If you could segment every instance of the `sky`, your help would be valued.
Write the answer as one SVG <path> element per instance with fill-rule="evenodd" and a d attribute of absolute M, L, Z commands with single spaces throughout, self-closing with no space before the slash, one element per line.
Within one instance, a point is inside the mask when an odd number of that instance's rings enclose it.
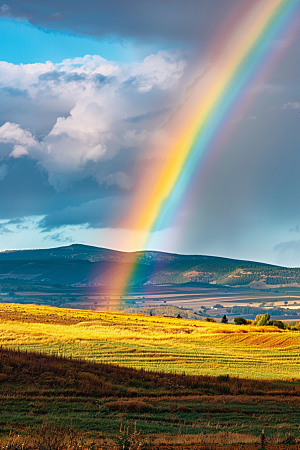
<path fill-rule="evenodd" d="M 188 95 L 193 95 L 212 63 L 211 49 L 217 35 L 230 24 L 241 6 L 241 0 L 151 0 L 69 1 L 8 0 L 0 6 L 0 54 L 0 250 L 15 248 L 46 248 L 79 243 L 123 250 L 138 250 L 132 243 L 131 235 L 146 233 L 129 225 L 124 226 L 140 187 L 140 179 L 147 178 L 151 190 L 150 166 L 156 161 L 164 161 L 162 149 L 170 139 L 168 126 L 184 103 L 188 107 Z M 300 266 L 300 27 L 290 25 L 292 32 L 278 35 L 272 42 L 273 48 L 284 49 L 265 77 L 252 80 L 243 95 L 250 99 L 244 108 L 233 108 L 226 119 L 233 132 L 209 150 L 210 157 L 197 166 L 191 183 L 194 187 L 187 190 L 173 219 L 151 232 L 145 248 L 170 252 L 212 255 L 259 261 L 288 266 Z"/>

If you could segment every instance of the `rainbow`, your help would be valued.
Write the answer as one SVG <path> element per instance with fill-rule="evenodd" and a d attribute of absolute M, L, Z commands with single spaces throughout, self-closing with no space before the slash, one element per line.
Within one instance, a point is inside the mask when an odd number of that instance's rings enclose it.
<path fill-rule="evenodd" d="M 284 46 L 277 48 L 273 41 L 286 37 L 294 25 L 298 26 L 300 0 L 247 0 L 230 25 L 230 31 L 226 30 L 219 35 L 208 50 L 206 60 L 200 63 L 198 69 L 201 74 L 170 121 L 164 129 L 159 131 L 152 141 L 149 148 L 155 162 L 143 176 L 138 185 L 137 192 L 128 215 L 120 226 L 134 230 L 128 247 L 142 249 L 147 247 L 150 233 L 167 226 L 172 220 L 195 174 L 199 171 L 212 145 L 226 125 L 235 106 L 249 94 L 249 87 L 260 73 L 268 73 L 267 68 L 280 52 L 284 51 Z M 122 273 L 116 267 L 116 283 L 123 294 L 131 278 L 136 266 L 136 260 L 133 255 L 132 261 Z"/>

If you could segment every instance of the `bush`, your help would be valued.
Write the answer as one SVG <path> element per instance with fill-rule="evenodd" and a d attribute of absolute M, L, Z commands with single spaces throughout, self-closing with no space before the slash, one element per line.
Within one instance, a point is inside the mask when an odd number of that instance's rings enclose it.
<path fill-rule="evenodd" d="M 255 325 L 260 326 L 264 326 L 268 325 L 270 319 L 270 315 L 271 314 L 267 313 L 263 315 L 260 315 L 256 316 L 256 318 L 254 322 Z"/>
<path fill-rule="evenodd" d="M 208 322 L 214 322 L 216 321 L 212 318 L 207 317 L 206 319 L 205 317 L 205 321 Z"/>
<path fill-rule="evenodd" d="M 269 320 L 268 325 L 277 327 L 281 329 L 285 329 L 285 325 L 282 321 L 278 320 Z"/>
<path fill-rule="evenodd" d="M 118 450 L 138 450 L 142 449 L 143 445 L 143 436 L 140 431 L 138 432 L 136 428 L 136 422 L 134 425 L 134 429 L 131 431 L 129 426 L 127 426 L 121 425 L 120 430 L 118 434 L 115 439 L 115 443 Z"/>
<path fill-rule="evenodd" d="M 234 323 L 237 325 L 243 325 L 247 324 L 247 320 L 245 318 L 241 317 L 237 317 L 235 318 L 234 319 Z"/>

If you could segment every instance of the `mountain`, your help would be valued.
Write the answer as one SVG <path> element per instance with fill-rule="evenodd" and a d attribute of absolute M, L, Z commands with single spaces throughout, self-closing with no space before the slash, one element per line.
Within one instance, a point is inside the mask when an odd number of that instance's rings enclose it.
<path fill-rule="evenodd" d="M 266 287 L 284 285 L 298 285 L 300 281 L 300 268 L 291 269 L 262 263 L 201 255 L 184 255 L 152 251 L 124 252 L 78 244 L 74 244 L 67 246 L 48 249 L 18 250 L 12 250 L 0 252 L 0 282 L 14 279 L 23 280 L 29 283 L 55 285 L 53 284 L 92 286 L 107 285 L 113 285 L 117 283 L 117 269 L 126 270 L 126 265 L 135 263 L 135 269 L 132 281 L 132 285 L 153 284 L 161 285 L 166 284 L 204 283 L 228 285 L 232 286 L 241 285 L 253 287 Z"/>

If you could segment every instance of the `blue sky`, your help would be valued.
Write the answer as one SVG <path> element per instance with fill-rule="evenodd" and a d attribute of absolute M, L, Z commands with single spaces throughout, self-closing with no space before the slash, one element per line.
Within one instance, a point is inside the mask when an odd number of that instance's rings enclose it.
<path fill-rule="evenodd" d="M 75 242 L 133 251 L 128 244 L 129 230 L 120 229 L 118 224 L 127 213 L 136 192 L 137 182 L 153 159 L 161 157 L 155 138 L 174 113 L 209 62 L 204 56 L 216 33 L 237 12 L 241 0 L 174 0 L 130 1 L 114 0 L 59 1 L 55 0 L 11 0 L 0 7 L 0 74 L 0 249 L 60 246 Z M 289 40 L 273 43 L 286 49 L 282 57 L 265 82 L 248 87 L 255 93 L 252 103 L 244 113 L 233 115 L 228 119 L 237 124 L 235 133 L 198 173 L 192 198 L 187 198 L 172 227 L 151 235 L 148 248 L 173 252 L 208 254 L 300 267 L 300 151 L 299 121 L 300 117 L 300 35 L 299 30 Z"/>
<path fill-rule="evenodd" d="M 46 30 L 33 26 L 25 20 L 16 20 L 9 18 L 2 18 L 0 24 L 0 41 L 6 45 L 0 45 L 0 60 L 10 62 L 14 64 L 32 64 L 37 62 L 44 63 L 49 60 L 55 63 L 59 63 L 65 59 L 97 54 L 111 61 L 117 61 L 120 63 L 130 63 L 142 60 L 147 55 L 157 51 L 157 46 L 148 44 L 141 45 L 137 46 L 132 43 L 131 39 L 121 39 L 116 36 L 112 37 L 94 39 L 91 37 L 80 36 L 65 32 Z"/>

